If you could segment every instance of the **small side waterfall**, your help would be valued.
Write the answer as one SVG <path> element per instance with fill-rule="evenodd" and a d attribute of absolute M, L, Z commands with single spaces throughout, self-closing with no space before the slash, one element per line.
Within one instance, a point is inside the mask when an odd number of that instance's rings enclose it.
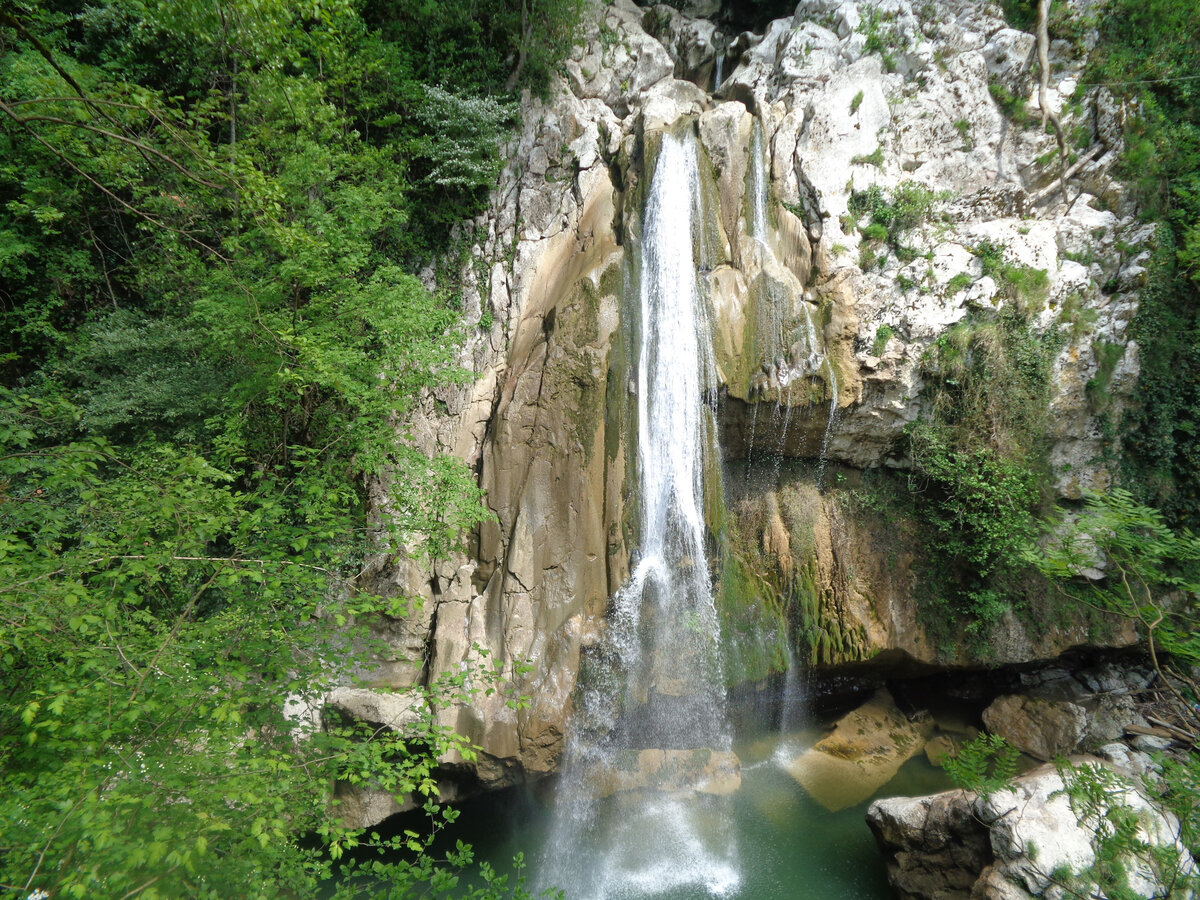
<path fill-rule="evenodd" d="M 725 704 L 717 616 L 706 558 L 705 473 L 720 470 L 704 463 L 716 450 L 712 413 L 703 400 L 716 383 L 708 316 L 697 285 L 698 177 L 694 138 L 664 136 L 645 205 L 640 294 L 640 342 L 637 359 L 639 554 L 629 581 L 617 592 L 603 644 L 590 653 L 568 742 L 551 837 L 540 881 L 561 887 L 572 900 L 643 897 L 678 891 L 719 896 L 734 891 L 741 880 L 725 796 L 739 779 Z"/>
<path fill-rule="evenodd" d="M 792 416 L 800 406 L 802 415 L 811 405 L 807 377 L 821 373 L 831 394 L 830 418 L 820 448 L 819 468 L 822 473 L 837 408 L 837 385 L 834 367 L 828 358 L 809 303 L 794 296 L 775 281 L 759 302 L 758 355 L 762 362 L 762 369 L 750 386 L 751 394 L 774 391 L 778 403 L 771 411 L 770 429 L 776 436 L 775 445 L 761 448 L 777 471 L 785 453 Z M 746 228 L 753 240 L 759 266 L 764 270 L 785 268 L 777 257 L 770 224 L 770 188 L 765 137 L 761 122 L 756 118 L 752 128 L 746 179 Z M 751 463 L 755 458 L 758 403 L 753 410 L 747 458 Z M 802 393 L 796 394 L 796 387 L 802 388 Z"/>

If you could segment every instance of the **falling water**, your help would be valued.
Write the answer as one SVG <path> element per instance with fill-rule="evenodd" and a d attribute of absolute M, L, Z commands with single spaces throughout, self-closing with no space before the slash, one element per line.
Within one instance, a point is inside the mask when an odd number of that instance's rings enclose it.
<path fill-rule="evenodd" d="M 829 446 L 832 434 L 836 426 L 839 408 L 838 403 L 838 389 L 835 370 L 831 361 L 826 360 L 826 365 L 830 395 L 828 419 L 823 435 L 818 466 L 817 479 L 818 488 L 823 485 Z"/>
<path fill-rule="evenodd" d="M 807 722 L 806 700 L 801 665 L 797 659 L 790 640 L 786 642 L 787 649 L 788 667 L 786 671 L 779 720 L 779 730 L 785 735 L 797 729 Z"/>
<path fill-rule="evenodd" d="M 762 127 L 760 121 L 755 117 L 751 139 L 749 168 L 751 211 L 750 231 L 757 242 L 765 246 L 768 240 L 767 223 L 767 207 L 769 190 Z"/>
<path fill-rule="evenodd" d="M 720 52 L 716 58 L 713 91 L 719 90 L 723 80 L 723 69 L 725 54 Z"/>
<path fill-rule="evenodd" d="M 639 552 L 630 580 L 617 593 L 603 645 L 590 655 L 571 729 L 542 882 L 559 886 L 574 900 L 644 897 L 677 890 L 717 896 L 734 891 L 740 880 L 726 799 L 703 794 L 705 773 L 699 766 L 692 784 L 648 784 L 632 804 L 621 804 L 629 795 L 600 800 L 607 773 L 636 771 L 644 749 L 685 751 L 689 760 L 704 760 L 731 747 L 718 642 L 719 630 L 705 550 L 704 493 L 705 460 L 715 451 L 713 416 L 702 400 L 715 381 L 707 313 L 698 293 L 694 245 L 698 227 L 698 175 L 694 140 L 664 135 L 645 210 L 640 293 L 641 339 L 637 364 Z"/>

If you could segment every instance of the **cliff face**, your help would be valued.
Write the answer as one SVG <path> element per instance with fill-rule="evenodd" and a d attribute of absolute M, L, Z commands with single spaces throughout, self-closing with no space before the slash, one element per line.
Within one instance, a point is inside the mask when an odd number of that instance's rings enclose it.
<path fill-rule="evenodd" d="M 922 390 L 927 353 L 956 323 L 1019 303 L 1036 329 L 1061 330 L 1050 408 L 1053 484 L 1064 499 L 1109 484 L 1113 444 L 1103 425 L 1128 399 L 1137 374 L 1137 348 L 1127 334 L 1151 234 L 1134 219 L 1111 172 L 1121 141 L 1121 110 L 1101 88 L 1077 88 L 1091 38 L 1053 43 L 1050 100 L 1074 143 L 1063 193 L 1055 137 L 1041 128 L 1032 65 L 1035 37 L 1007 27 L 997 8 L 967 0 L 871 3 L 802 0 L 793 17 L 773 21 L 762 34 L 732 34 L 664 5 L 641 9 L 626 0 L 600 8 L 550 102 L 530 100 L 466 272 L 465 319 L 479 322 L 463 353 L 476 381 L 427 397 L 412 433 L 426 449 L 456 454 L 475 469 L 496 518 L 472 537 L 469 552 L 430 567 L 389 552 L 375 560 L 374 587 L 424 598 L 418 613 L 377 626 L 392 652 L 370 676 L 393 687 L 434 680 L 471 662 L 497 666 L 529 704 L 512 709 L 498 693 L 442 715 L 484 749 L 474 774 L 496 786 L 555 767 L 582 655 L 603 626 L 609 598 L 625 579 L 637 543 L 630 516 L 636 384 L 629 362 L 638 337 L 626 310 L 637 281 L 642 192 L 664 131 L 690 131 L 699 138 L 704 224 L 698 276 L 709 305 L 720 388 L 713 397 L 725 460 L 803 457 L 856 470 L 905 467 L 898 439 L 929 401 Z M 819 492 L 809 477 L 740 481 L 725 502 L 714 496 L 709 520 L 741 522 L 738 533 L 803 574 L 814 616 L 827 627 L 811 649 L 827 664 L 884 657 L 962 665 L 980 661 L 968 646 L 940 647 L 916 612 L 913 562 L 920 549 L 895 523 Z M 988 661 L 1043 659 L 1089 639 L 1082 625 L 1031 629 L 1010 615 Z M 871 200 L 912 207 L 890 232 L 870 231 Z"/>

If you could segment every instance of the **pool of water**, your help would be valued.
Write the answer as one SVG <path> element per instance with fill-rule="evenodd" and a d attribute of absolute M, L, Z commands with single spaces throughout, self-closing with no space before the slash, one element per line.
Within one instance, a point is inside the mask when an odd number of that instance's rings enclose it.
<path fill-rule="evenodd" d="M 821 732 L 813 730 L 743 741 L 736 749 L 742 762 L 742 786 L 734 795 L 722 798 L 699 798 L 702 814 L 688 816 L 693 827 L 726 829 L 734 869 L 730 873 L 715 865 L 710 878 L 683 879 L 691 885 L 673 886 L 670 878 L 656 875 L 655 857 L 677 854 L 686 858 L 686 835 L 647 832 L 623 865 L 630 877 L 612 879 L 611 886 L 596 886 L 592 893 L 610 900 L 653 897 L 657 900 L 704 900 L 718 896 L 734 900 L 883 900 L 890 897 L 883 862 L 864 818 L 869 801 L 832 813 L 813 801 L 780 764 L 816 741 Z M 453 836 L 473 844 L 479 857 L 502 871 L 511 871 L 511 858 L 518 852 L 525 854 L 530 884 L 539 885 L 538 868 L 553 812 L 553 785 L 546 783 L 534 788 L 505 791 L 466 804 Z M 922 753 L 904 765 L 896 777 L 873 797 L 928 794 L 951 786 L 943 771 L 929 764 Z M 638 794 L 624 794 L 606 800 L 605 815 L 621 818 L 632 829 L 638 829 Z"/>

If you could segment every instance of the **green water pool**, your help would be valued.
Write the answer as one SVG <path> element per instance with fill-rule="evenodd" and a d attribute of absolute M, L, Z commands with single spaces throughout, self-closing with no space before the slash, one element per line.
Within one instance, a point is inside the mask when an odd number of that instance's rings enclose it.
<path fill-rule="evenodd" d="M 589 885 L 586 893 L 612 900 L 644 897 L 659 900 L 702 900 L 716 896 L 739 900 L 879 900 L 891 897 L 882 860 L 863 818 L 870 801 L 832 813 L 813 801 L 779 763 L 816 741 L 820 733 L 815 731 L 762 737 L 736 747 L 742 762 L 742 787 L 729 798 L 707 798 L 699 802 L 711 805 L 714 827 L 725 828 L 732 848 L 733 878 L 709 882 L 723 884 L 725 890 L 638 882 L 621 884 L 620 877 L 603 887 Z M 530 883 L 537 884 L 541 848 L 546 846 L 553 813 L 553 784 L 546 783 L 533 788 L 505 791 L 466 804 L 454 836 L 474 844 L 479 859 L 488 861 L 501 871 L 511 871 L 511 859 L 518 851 L 525 855 Z M 897 776 L 873 797 L 929 794 L 950 787 L 945 774 L 920 755 L 904 764 Z M 637 819 L 637 795 L 619 795 L 606 801 L 605 815 Z M 649 833 L 635 851 L 649 855 L 670 851 L 676 836 Z M 631 859 L 629 870 L 639 872 L 638 861 Z"/>

